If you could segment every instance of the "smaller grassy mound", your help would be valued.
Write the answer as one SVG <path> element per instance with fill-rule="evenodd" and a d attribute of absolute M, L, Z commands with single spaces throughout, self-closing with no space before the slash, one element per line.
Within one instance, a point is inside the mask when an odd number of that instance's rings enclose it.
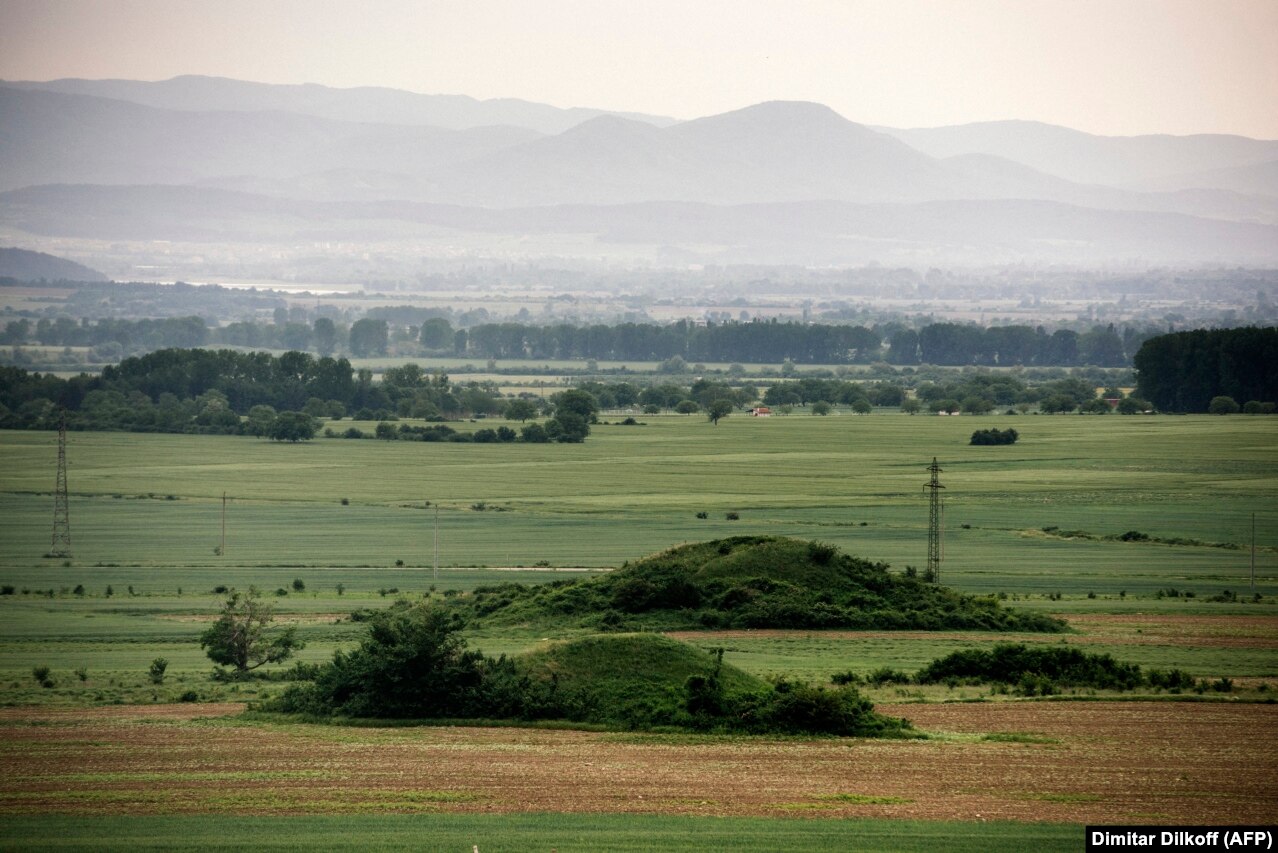
<path fill-rule="evenodd" d="M 549 703 L 566 719 L 634 729 L 672 728 L 763 733 L 824 734 L 867 736 L 901 736 L 911 733 L 907 722 L 876 714 L 871 704 L 851 687 L 824 689 L 781 681 L 770 684 L 722 662 L 722 649 L 713 655 L 655 633 L 595 636 L 553 644 L 516 659 L 522 673 L 546 690 Z"/>
<path fill-rule="evenodd" d="M 748 674 L 695 647 L 655 634 L 609 634 L 550 644 L 516 659 L 522 671 L 538 683 L 550 686 L 565 707 L 574 716 L 595 722 L 617 722 L 628 726 L 671 722 L 685 698 L 684 688 L 689 678 L 708 677 L 717 670 L 721 689 L 731 695 L 764 693 L 772 689 L 768 683 Z"/>
<path fill-rule="evenodd" d="M 481 588 L 455 602 L 466 617 L 501 624 L 588 627 L 604 631 L 663 630 L 707 628 L 874 629 L 1063 631 L 1063 622 L 1043 615 L 1020 613 L 1001 607 L 994 598 L 966 595 L 912 576 L 889 573 L 887 564 L 873 563 L 844 554 L 829 544 L 776 537 L 740 537 L 681 546 L 630 564 L 606 576 L 529 587 L 513 583 Z"/>

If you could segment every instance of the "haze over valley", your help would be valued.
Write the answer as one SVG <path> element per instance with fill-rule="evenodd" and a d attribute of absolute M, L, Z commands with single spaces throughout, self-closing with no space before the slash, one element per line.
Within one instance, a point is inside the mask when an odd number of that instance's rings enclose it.
<path fill-rule="evenodd" d="M 228 277 L 228 265 L 188 261 L 243 244 L 233 277 L 299 278 L 279 258 L 306 258 L 306 276 L 366 284 L 345 260 L 354 252 L 380 277 L 409 281 L 432 261 L 489 261 L 684 268 L 691 265 L 912 266 L 1067 265 L 1071 266 L 1264 265 L 1278 263 L 1278 141 L 1223 135 L 1113 137 L 1032 122 L 992 122 L 926 129 L 868 127 L 815 102 L 773 101 L 691 120 L 383 89 L 272 85 L 188 75 L 161 82 L 78 80 L 3 83 L 0 95 L 0 243 L 62 255 L 120 279 L 149 278 L 148 247 L 189 259 L 167 270 L 176 278 Z M 277 263 L 258 264 L 262 249 Z"/>

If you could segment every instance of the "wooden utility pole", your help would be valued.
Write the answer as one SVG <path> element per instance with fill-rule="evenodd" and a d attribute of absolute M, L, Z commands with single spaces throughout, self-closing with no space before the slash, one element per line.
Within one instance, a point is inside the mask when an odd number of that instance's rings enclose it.
<path fill-rule="evenodd" d="M 222 497 L 221 520 L 221 536 L 220 555 L 225 557 L 226 551 L 226 519 L 227 495 L 224 490 Z"/>

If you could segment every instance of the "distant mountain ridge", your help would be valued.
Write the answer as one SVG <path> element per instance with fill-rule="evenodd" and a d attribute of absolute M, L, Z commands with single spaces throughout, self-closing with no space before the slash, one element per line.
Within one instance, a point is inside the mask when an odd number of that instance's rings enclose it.
<path fill-rule="evenodd" d="M 1148 210 L 1256 222 L 1278 222 L 1278 197 L 1252 196 L 1225 189 L 1180 193 L 1152 193 L 1073 183 L 995 155 L 971 154 L 939 159 L 919 151 L 891 135 L 851 122 L 823 105 L 799 102 L 770 102 L 662 128 L 621 116 L 599 115 L 552 136 L 508 125 L 451 130 L 428 126 L 348 122 L 278 111 L 204 111 L 163 109 L 94 96 L 0 87 L 0 190 L 57 183 L 118 185 L 193 184 L 282 197 L 321 200 L 395 199 L 485 207 L 510 207 L 686 201 L 728 205 L 827 200 L 861 203 L 911 203 L 940 200 L 1013 198 L 1047 200 L 1102 209 Z"/>
<path fill-rule="evenodd" d="M 945 158 L 963 154 L 995 155 L 1074 182 L 1137 189 L 1166 190 L 1211 187 L 1278 195 L 1278 181 L 1265 187 L 1243 187 L 1203 181 L 1202 174 L 1216 170 L 1233 170 L 1278 162 L 1278 141 L 1219 134 L 1203 134 L 1186 136 L 1154 135 L 1122 137 L 1100 136 L 1038 122 L 1024 121 L 1000 121 L 921 129 L 877 128 L 934 157 Z"/>
<path fill-rule="evenodd" d="M 15 248 L 0 248 L 0 278 L 8 278 L 26 282 L 49 281 L 106 281 L 107 277 L 96 270 L 73 261 L 44 253 Z"/>
<path fill-rule="evenodd" d="M 315 84 L 268 84 L 217 77 L 186 75 L 160 81 L 61 79 L 50 81 L 0 81 L 0 85 L 14 88 L 103 97 L 162 109 L 188 111 L 278 111 L 348 122 L 431 126 L 451 130 L 503 125 L 527 128 L 541 134 L 558 134 L 582 122 L 601 115 L 618 115 L 663 127 L 678 121 L 669 117 L 585 108 L 563 108 L 512 98 L 481 100 L 463 95 L 424 94 L 383 87 L 334 88 Z"/>
<path fill-rule="evenodd" d="M 674 248 L 676 254 L 730 260 L 732 252 L 786 262 L 828 263 L 940 252 L 948 256 L 1088 260 L 1104 258 L 1263 262 L 1278 255 L 1278 142 L 1227 136 L 1101 137 L 1033 122 L 998 122 L 919 130 L 876 128 L 850 121 L 823 104 L 775 101 L 689 121 L 387 90 L 268 85 L 215 78 L 184 77 L 158 83 L 71 80 L 0 85 L 0 223 L 32 233 L 102 239 L 264 240 L 271 239 L 412 240 L 416 228 L 453 229 L 469 235 L 594 234 L 599 240 Z"/>
<path fill-rule="evenodd" d="M 199 112 L 160 109 L 112 99 L 0 87 L 0 189 L 51 183 L 176 184 L 241 175 L 267 180 L 339 169 L 392 169 L 410 175 L 426 175 L 490 151 L 538 138 L 538 133 L 522 128 L 499 126 L 453 131 L 433 127 L 342 122 L 285 112 Z"/>

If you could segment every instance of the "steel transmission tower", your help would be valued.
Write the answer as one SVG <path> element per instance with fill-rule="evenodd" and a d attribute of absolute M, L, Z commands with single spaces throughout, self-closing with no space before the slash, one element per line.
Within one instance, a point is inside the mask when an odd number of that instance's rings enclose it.
<path fill-rule="evenodd" d="M 929 491 L 929 525 L 927 575 L 933 582 L 940 583 L 941 573 L 942 547 L 941 539 L 942 527 L 942 508 L 940 490 L 946 488 L 939 483 L 939 474 L 942 470 L 935 457 L 928 469 L 931 474 L 930 482 L 923 487 Z"/>
<path fill-rule="evenodd" d="M 69 515 L 69 506 L 66 471 L 66 425 L 65 412 L 63 410 L 59 425 L 58 439 L 57 467 L 51 547 L 49 557 L 70 557 L 71 541 Z"/>

